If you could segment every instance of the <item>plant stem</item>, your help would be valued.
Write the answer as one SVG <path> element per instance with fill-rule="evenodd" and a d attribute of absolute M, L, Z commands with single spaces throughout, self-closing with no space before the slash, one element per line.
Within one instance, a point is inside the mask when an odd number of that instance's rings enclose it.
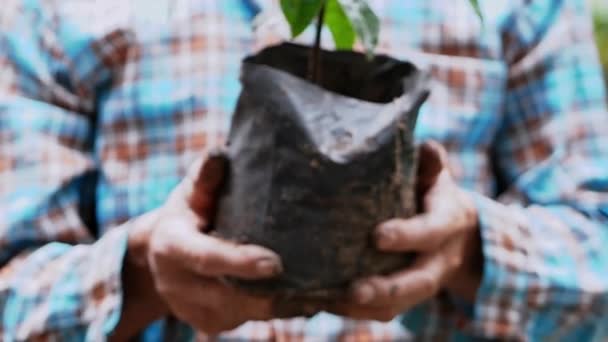
<path fill-rule="evenodd" d="M 324 22 L 324 17 L 326 4 L 324 3 L 318 15 L 317 19 L 315 40 L 314 45 L 309 58 L 308 72 L 308 76 L 309 80 L 316 84 L 320 84 L 321 80 L 321 42 L 322 30 Z"/>

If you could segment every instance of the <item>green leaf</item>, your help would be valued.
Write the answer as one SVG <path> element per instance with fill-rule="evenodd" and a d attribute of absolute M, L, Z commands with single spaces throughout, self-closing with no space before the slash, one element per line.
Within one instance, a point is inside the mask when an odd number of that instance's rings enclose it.
<path fill-rule="evenodd" d="M 469 0 L 473 8 L 480 19 L 483 24 L 484 19 L 479 4 L 479 0 Z"/>
<path fill-rule="evenodd" d="M 378 18 L 365 0 L 338 0 L 344 12 L 349 19 L 351 24 L 355 31 L 359 40 L 363 45 L 369 57 L 371 57 L 375 48 L 378 44 L 379 28 L 380 23 Z"/>
<path fill-rule="evenodd" d="M 356 34 L 350 22 L 338 0 L 328 0 L 325 11 L 325 23 L 331 32 L 337 49 L 347 50 L 351 50 L 356 40 Z"/>
<path fill-rule="evenodd" d="M 282 10 L 290 26 L 292 35 L 294 38 L 301 34 L 310 24 L 318 14 L 325 0 L 281 0 L 280 2 Z"/>

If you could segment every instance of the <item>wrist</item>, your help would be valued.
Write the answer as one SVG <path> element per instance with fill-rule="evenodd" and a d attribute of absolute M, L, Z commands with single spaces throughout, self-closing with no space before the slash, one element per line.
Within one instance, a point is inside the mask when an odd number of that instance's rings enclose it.
<path fill-rule="evenodd" d="M 147 255 L 150 238 L 157 216 L 157 211 L 152 211 L 137 218 L 130 223 L 127 253 L 123 263 L 122 273 L 123 295 L 123 302 L 120 322 L 112 335 L 112 340 L 125 340 L 130 338 L 154 321 L 159 319 L 168 314 L 168 308 L 156 290 L 154 283 L 154 278 L 147 261 Z"/>
<path fill-rule="evenodd" d="M 449 283 L 447 287 L 448 292 L 457 297 L 470 302 L 475 302 L 476 300 L 477 292 L 481 284 L 483 269 L 483 257 L 481 249 L 481 239 L 477 229 L 470 236 L 466 237 L 463 254 L 464 254 L 462 267 L 457 271 Z"/>
<path fill-rule="evenodd" d="M 156 312 L 162 311 L 164 315 L 166 307 L 156 290 L 153 274 L 148 263 L 148 255 L 151 236 L 160 214 L 160 210 L 156 209 L 145 214 L 137 218 L 134 222 L 129 232 L 128 247 L 125 263 L 125 271 L 122 276 L 132 288 L 131 294 L 140 298 L 152 309 L 156 308 Z"/>

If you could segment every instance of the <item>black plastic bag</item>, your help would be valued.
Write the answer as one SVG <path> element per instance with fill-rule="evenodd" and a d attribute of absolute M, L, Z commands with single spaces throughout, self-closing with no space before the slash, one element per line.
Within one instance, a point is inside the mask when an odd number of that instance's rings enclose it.
<path fill-rule="evenodd" d="M 381 253 L 374 248 L 371 234 L 378 223 L 390 218 L 411 216 L 416 213 L 414 191 L 416 160 L 413 132 L 418 110 L 428 95 L 428 78 L 411 64 L 384 56 L 376 56 L 371 62 L 362 54 L 351 52 L 322 52 L 322 88 L 305 79 L 310 48 L 291 44 L 281 44 L 244 59 L 241 77 L 243 87 L 234 116 L 229 137 L 230 173 L 220 201 L 214 229 L 219 236 L 233 241 L 262 245 L 278 253 L 283 260 L 284 274 L 275 279 L 264 281 L 236 281 L 240 285 L 257 292 L 313 297 L 335 297 L 354 279 L 367 275 L 387 273 L 406 266 L 412 256 Z"/>

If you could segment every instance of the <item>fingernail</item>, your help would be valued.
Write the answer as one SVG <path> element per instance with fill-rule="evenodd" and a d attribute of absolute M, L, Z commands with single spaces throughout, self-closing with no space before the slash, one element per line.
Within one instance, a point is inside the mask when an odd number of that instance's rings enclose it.
<path fill-rule="evenodd" d="M 377 229 L 376 236 L 376 242 L 378 247 L 382 248 L 386 248 L 392 246 L 394 242 L 395 238 L 395 232 L 393 227 L 389 226 L 381 226 Z"/>
<path fill-rule="evenodd" d="M 272 258 L 261 258 L 263 259 L 259 259 L 256 263 L 256 269 L 260 274 L 269 276 L 274 275 L 281 273 L 282 269 L 281 265 Z"/>
<path fill-rule="evenodd" d="M 355 286 L 354 289 L 355 300 L 360 304 L 365 304 L 370 303 L 373 298 L 375 290 L 370 284 L 362 283 Z"/>
<path fill-rule="evenodd" d="M 280 262 L 279 260 L 279 256 L 273 252 L 265 248 L 255 245 L 242 245 L 238 247 L 241 254 L 245 257 L 249 259 L 262 260 L 268 260 L 272 261 L 276 263 Z"/>

